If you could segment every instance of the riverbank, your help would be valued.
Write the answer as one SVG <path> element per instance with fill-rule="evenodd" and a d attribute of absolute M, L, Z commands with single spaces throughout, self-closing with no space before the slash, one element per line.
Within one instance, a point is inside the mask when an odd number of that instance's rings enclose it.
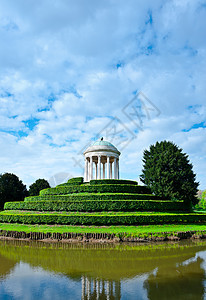
<path fill-rule="evenodd" d="M 206 238 L 206 225 L 199 224 L 163 225 L 128 226 L 68 226 L 64 225 L 60 226 L 56 225 L 36 225 L 14 224 L 10 224 L 0 223 L 0 239 L 17 239 L 36 240 L 53 241 L 74 242 L 147 242 L 166 241 L 188 239 L 201 239 Z"/>

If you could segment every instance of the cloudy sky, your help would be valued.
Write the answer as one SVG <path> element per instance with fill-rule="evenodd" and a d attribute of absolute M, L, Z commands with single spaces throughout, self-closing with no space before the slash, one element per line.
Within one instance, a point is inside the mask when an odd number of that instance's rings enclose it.
<path fill-rule="evenodd" d="M 0 173 L 11 172 L 17 175 L 28 186 L 39 178 L 44 178 L 53 183 L 74 176 L 82 176 L 84 161 L 82 152 L 89 143 L 102 136 L 111 142 L 121 151 L 120 168 L 121 178 L 138 179 L 142 168 L 142 155 L 144 150 L 157 141 L 168 140 L 175 142 L 184 152 L 188 153 L 201 188 L 206 188 L 205 178 L 206 158 L 206 1 L 196 0 L 107 0 L 103 1 L 87 0 L 0 0 Z"/>

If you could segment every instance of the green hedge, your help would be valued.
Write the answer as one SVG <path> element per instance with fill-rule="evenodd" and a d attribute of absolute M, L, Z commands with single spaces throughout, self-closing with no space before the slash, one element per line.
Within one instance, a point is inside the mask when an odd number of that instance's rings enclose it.
<path fill-rule="evenodd" d="M 78 185 L 83 184 L 83 177 L 74 177 L 76 178 L 72 178 L 70 179 L 65 183 L 58 185 L 57 187 L 61 186 L 74 185 Z"/>
<path fill-rule="evenodd" d="M 116 213 L 110 214 L 105 214 L 101 213 L 97 214 L 77 213 L 52 213 L 48 214 L 42 213 L 22 213 L 4 212 L 0 214 L 0 222 L 11 223 L 39 224 L 69 224 L 74 225 L 78 224 L 85 225 L 134 225 L 157 224 L 172 224 L 179 223 L 177 224 L 186 223 L 206 223 L 206 214 L 199 214 L 195 213 L 187 214 L 174 214 L 156 213 L 152 214 L 146 213 L 124 213 L 120 214 Z"/>
<path fill-rule="evenodd" d="M 48 194 L 53 195 L 61 195 L 67 194 L 84 192 L 93 193 L 126 193 L 147 194 L 151 194 L 151 190 L 145 186 L 140 186 L 130 185 L 126 184 L 122 185 L 121 184 L 117 185 L 99 184 L 101 185 L 75 185 L 61 186 L 54 188 L 45 189 L 40 191 L 40 195 L 44 195 Z"/>
<path fill-rule="evenodd" d="M 137 182 L 135 181 L 130 180 L 126 180 L 110 179 L 100 179 L 98 180 L 90 180 L 90 185 L 103 184 L 124 184 L 137 185 Z"/>
<path fill-rule="evenodd" d="M 24 201 L 26 202 L 29 201 L 75 201 L 96 200 L 160 200 L 165 201 L 159 197 L 156 196 L 151 194 L 140 194 L 120 193 L 80 193 L 78 194 L 58 195 L 50 195 L 34 196 L 26 197 Z"/>
<path fill-rule="evenodd" d="M 93 201 L 88 200 L 84 201 L 78 201 L 74 202 L 64 201 L 49 201 L 13 202 L 9 202 L 5 203 L 4 210 L 23 210 L 46 211 L 83 211 L 87 212 L 94 211 L 186 211 L 187 209 L 183 202 L 159 201 L 141 200 L 137 201 L 133 200 L 107 200 Z"/>

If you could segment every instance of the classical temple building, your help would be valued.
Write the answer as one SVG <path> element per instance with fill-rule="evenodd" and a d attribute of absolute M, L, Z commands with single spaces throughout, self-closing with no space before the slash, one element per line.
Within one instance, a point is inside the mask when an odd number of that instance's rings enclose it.
<path fill-rule="evenodd" d="M 119 159 L 120 153 L 114 145 L 107 141 L 104 141 L 102 137 L 101 140 L 95 142 L 90 146 L 88 147 L 84 153 L 85 159 L 85 168 L 84 181 L 88 182 L 89 181 L 93 179 L 119 179 Z"/>

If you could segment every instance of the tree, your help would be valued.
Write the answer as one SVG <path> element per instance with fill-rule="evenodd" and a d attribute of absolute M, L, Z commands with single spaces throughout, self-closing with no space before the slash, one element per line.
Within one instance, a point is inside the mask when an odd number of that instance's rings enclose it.
<path fill-rule="evenodd" d="M 43 189 L 50 188 L 50 186 L 47 180 L 43 179 L 39 179 L 37 180 L 32 184 L 29 186 L 29 195 L 31 196 L 35 196 L 39 195 L 39 192 Z"/>
<path fill-rule="evenodd" d="M 206 191 L 205 189 L 202 193 L 201 191 L 201 198 L 198 199 L 199 201 L 197 205 L 196 206 L 197 209 L 201 209 L 205 210 L 206 208 Z"/>
<path fill-rule="evenodd" d="M 189 162 L 188 155 L 182 152 L 182 149 L 173 143 L 168 141 L 163 141 L 158 143 L 157 141 L 155 145 L 151 145 L 149 150 L 145 150 L 143 156 L 143 168 L 142 173 L 143 173 L 140 177 L 141 181 L 148 186 L 155 195 L 163 197 L 168 199 L 175 200 L 183 200 L 189 205 L 197 203 L 197 197 L 198 187 L 199 183 L 195 182 L 196 176 L 193 172 L 193 165 Z"/>
<path fill-rule="evenodd" d="M 5 202 L 16 201 L 23 201 L 26 195 L 27 197 L 28 193 L 28 192 L 25 185 L 23 183 L 15 174 L 10 173 L 0 174 L 0 209 L 3 209 L 4 205 Z"/>

